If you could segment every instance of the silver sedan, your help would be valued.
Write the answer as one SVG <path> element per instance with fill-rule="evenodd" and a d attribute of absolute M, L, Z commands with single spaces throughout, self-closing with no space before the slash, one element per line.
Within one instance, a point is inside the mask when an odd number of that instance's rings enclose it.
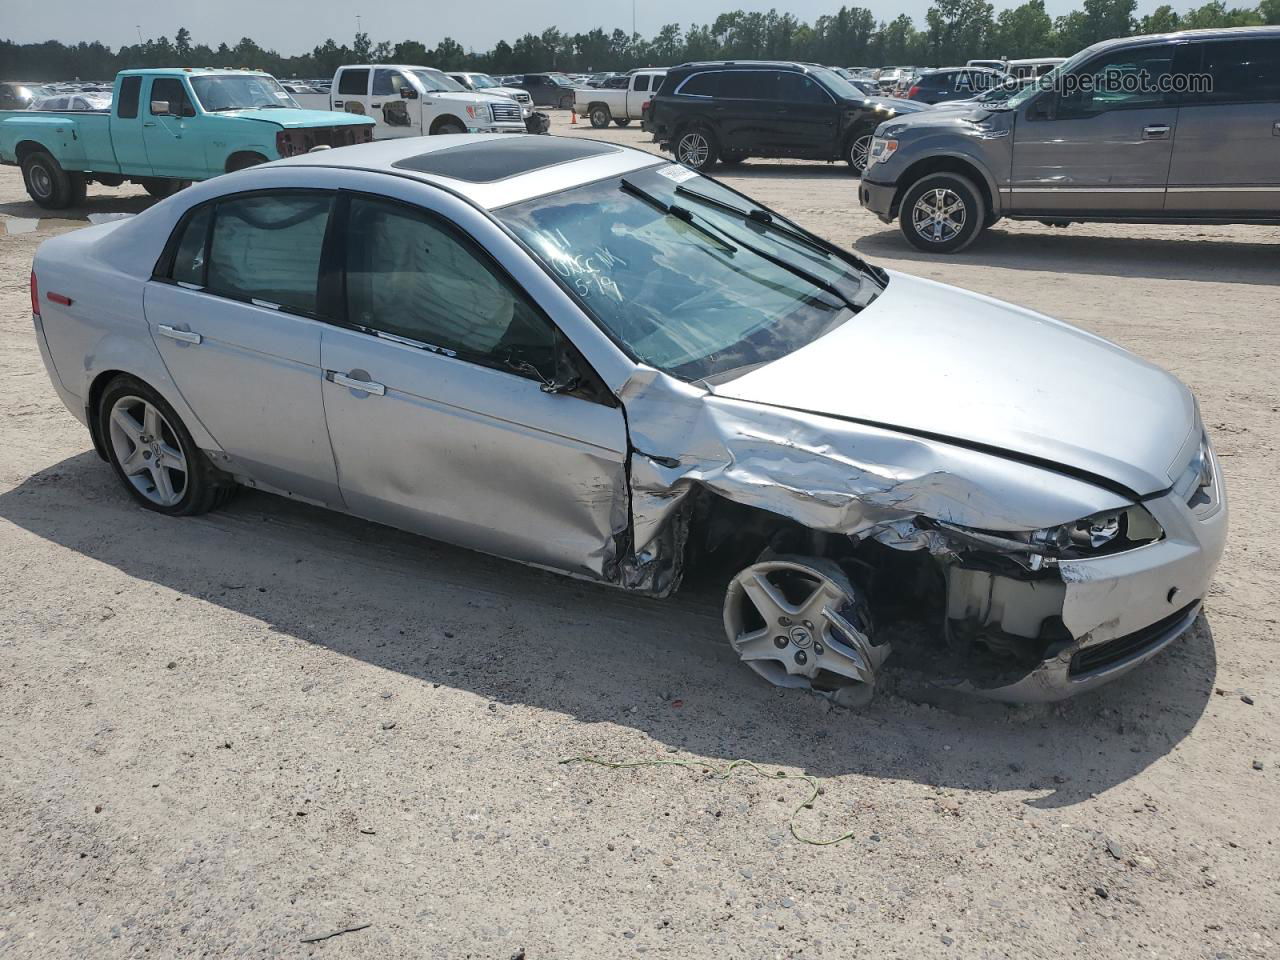
<path fill-rule="evenodd" d="M 1193 625 L 1223 546 L 1228 515 L 1220 473 L 1193 396 L 1177 379 L 1110 343 L 1038 313 L 870 265 L 720 183 L 645 153 L 583 139 L 460 136 L 405 139 L 313 153 L 218 178 L 180 192 L 140 215 L 45 241 L 31 276 L 36 333 L 53 385 L 140 506 L 186 516 L 220 506 L 240 485 L 257 488 L 571 575 L 662 598 L 693 577 L 723 585 L 726 638 L 744 662 L 768 681 L 856 703 L 870 694 L 895 636 L 911 636 L 965 688 L 1010 700 L 1054 699 L 1096 686 L 1147 660 Z M 929 629 L 888 631 L 886 623 L 907 616 Z"/>

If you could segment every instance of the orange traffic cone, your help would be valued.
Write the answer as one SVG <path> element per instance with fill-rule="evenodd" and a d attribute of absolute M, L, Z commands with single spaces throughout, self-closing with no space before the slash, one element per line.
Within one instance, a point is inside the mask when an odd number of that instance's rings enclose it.
<path fill-rule="evenodd" d="M 571 125 L 577 125 L 577 116 L 575 107 L 571 107 Z"/>

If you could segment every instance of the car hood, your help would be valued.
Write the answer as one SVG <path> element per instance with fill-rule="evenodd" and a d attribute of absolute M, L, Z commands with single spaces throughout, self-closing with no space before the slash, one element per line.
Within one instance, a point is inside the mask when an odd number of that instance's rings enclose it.
<path fill-rule="evenodd" d="M 718 395 L 873 424 L 1007 453 L 1019 459 L 1052 465 L 1143 496 L 1168 488 L 1182 465 L 1178 462 L 1198 421 L 1194 397 L 1175 377 L 1114 344 L 1042 314 L 928 280 L 891 272 L 887 288 L 871 305 L 827 335 L 797 351 L 713 388 Z"/>
<path fill-rule="evenodd" d="M 214 116 L 238 118 L 265 121 L 290 129 L 299 128 L 352 125 L 368 125 L 371 121 L 369 117 L 337 111 L 327 111 L 285 108 L 269 108 L 267 109 L 246 109 L 215 112 Z"/>
<path fill-rule="evenodd" d="M 929 109 L 928 105 L 915 101 L 887 96 L 869 96 L 858 102 L 865 108 L 873 108 L 878 106 L 897 115 L 913 114 Z"/>
<path fill-rule="evenodd" d="M 433 100 L 439 100 L 468 103 L 485 102 L 504 102 L 511 99 L 506 96 L 485 91 L 449 91 L 447 92 L 434 92 L 427 95 Z"/>

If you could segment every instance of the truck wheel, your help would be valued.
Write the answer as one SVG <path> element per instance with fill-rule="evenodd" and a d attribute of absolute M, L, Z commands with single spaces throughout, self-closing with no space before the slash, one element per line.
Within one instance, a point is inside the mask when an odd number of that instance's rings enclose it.
<path fill-rule="evenodd" d="M 718 149 L 714 134 L 706 126 L 694 126 L 682 129 L 675 139 L 674 155 L 678 163 L 696 170 L 704 171 L 713 167 L 718 157 Z"/>
<path fill-rule="evenodd" d="M 922 178 L 908 189 L 902 201 L 900 211 L 900 226 L 907 240 L 918 249 L 931 253 L 955 253 L 971 243 L 985 227 L 986 212 L 980 191 L 969 179 L 953 173 L 936 173 Z"/>
<path fill-rule="evenodd" d="M 28 194 L 37 205 L 47 209 L 64 209 L 74 202 L 74 190 L 71 177 L 50 154 L 44 151 L 37 151 L 28 155 L 22 162 L 24 181 Z"/>
<path fill-rule="evenodd" d="M 462 134 L 466 132 L 465 127 L 457 120 L 450 118 L 440 122 L 432 131 L 432 135 L 439 135 Z"/>
<path fill-rule="evenodd" d="M 609 125 L 611 118 L 611 113 L 608 106 L 601 104 L 591 105 L 588 116 L 591 124 L 593 128 L 604 128 Z"/>
<path fill-rule="evenodd" d="M 854 134 L 846 145 L 845 158 L 851 170 L 855 175 L 860 177 L 865 170 L 869 157 L 871 145 L 874 135 L 872 131 L 863 131 Z"/>
<path fill-rule="evenodd" d="M 175 180 L 166 178 L 144 178 L 141 183 L 146 192 L 156 199 L 163 199 L 170 196 L 189 185 L 190 181 Z"/>
<path fill-rule="evenodd" d="M 226 167 L 226 172 L 231 173 L 236 172 L 257 165 L 267 162 L 265 157 L 260 154 L 254 153 L 238 153 L 229 158 Z"/>
<path fill-rule="evenodd" d="M 71 191 L 69 206 L 81 206 L 86 202 L 88 181 L 85 175 L 81 173 L 68 173 Z"/>
<path fill-rule="evenodd" d="M 631 119 L 619 119 L 615 118 L 613 121 L 617 127 L 626 127 L 631 123 Z"/>

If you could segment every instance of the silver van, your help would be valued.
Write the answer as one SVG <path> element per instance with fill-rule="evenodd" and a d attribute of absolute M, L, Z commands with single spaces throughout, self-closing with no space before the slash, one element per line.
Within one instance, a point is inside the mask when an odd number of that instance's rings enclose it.
<path fill-rule="evenodd" d="M 1058 226 L 1087 221 L 1174 223 L 1280 223 L 1280 26 L 1193 31 L 1110 40 L 1091 46 L 1005 101 L 964 111 L 929 111 L 893 118 L 878 127 L 859 192 L 861 204 L 887 223 L 898 219 L 905 236 L 918 249 L 940 253 L 958 252 L 1003 216 Z"/>

